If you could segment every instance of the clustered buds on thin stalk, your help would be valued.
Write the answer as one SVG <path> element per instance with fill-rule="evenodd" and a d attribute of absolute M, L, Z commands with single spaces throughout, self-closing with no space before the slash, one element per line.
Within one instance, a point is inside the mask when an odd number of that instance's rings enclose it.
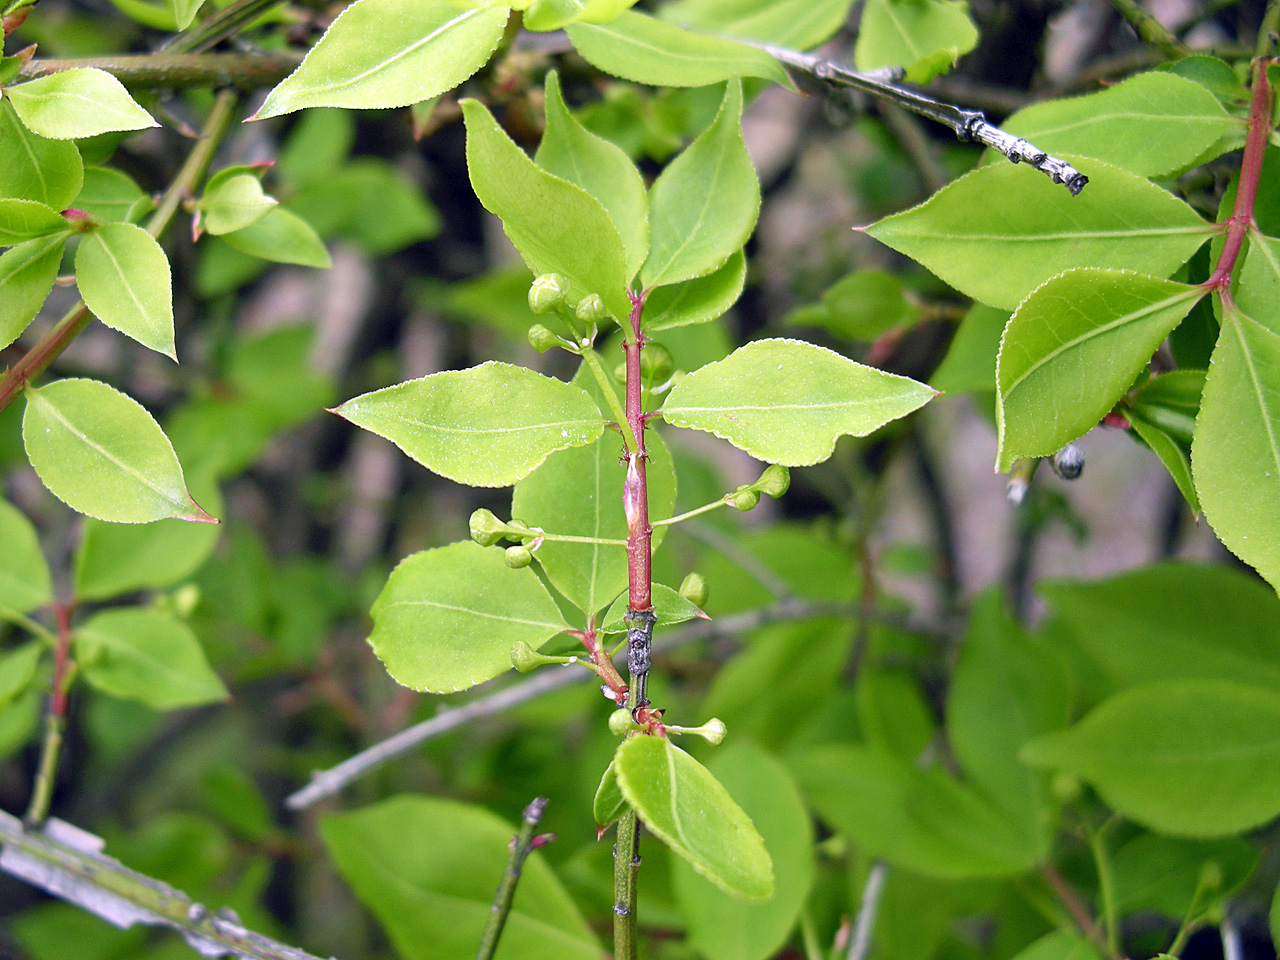
<path fill-rule="evenodd" d="M 600 322 L 608 318 L 609 313 L 601 297 L 596 294 L 587 294 L 576 304 L 569 302 L 567 295 L 569 281 L 559 274 L 549 273 L 538 276 L 531 285 L 528 294 L 529 308 L 536 315 L 555 313 L 564 323 L 573 339 L 559 335 L 541 323 L 530 326 L 527 335 L 529 344 L 540 353 L 557 347 L 579 356 L 594 343 Z"/>
<path fill-rule="evenodd" d="M 768 467 L 755 482 L 739 486 L 734 492 L 726 495 L 725 501 L 744 513 L 755 508 L 760 503 L 760 494 L 763 493 L 775 499 L 780 497 L 789 489 L 790 478 L 788 468 L 775 464 Z"/>

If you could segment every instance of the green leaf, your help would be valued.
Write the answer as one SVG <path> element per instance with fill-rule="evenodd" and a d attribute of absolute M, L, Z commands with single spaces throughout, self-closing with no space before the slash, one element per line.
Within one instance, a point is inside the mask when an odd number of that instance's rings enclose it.
<path fill-rule="evenodd" d="M 1093 785 L 1104 800 L 1120 814 L 1162 833 L 1196 837 L 1223 836 L 1256 827 L 1280 813 L 1280 692 L 1219 680 L 1169 680 L 1132 687 L 1103 702 L 1074 727 L 1033 740 L 1021 752 L 1027 762 L 1073 773 Z"/>
<path fill-rule="evenodd" d="M 606 23 L 615 18 L 635 4 L 636 0 L 533 0 L 523 14 L 523 26 L 532 31 L 549 31 L 559 29 L 573 22 Z"/>
<path fill-rule="evenodd" d="M 1259 860 L 1259 851 L 1243 838 L 1233 837 L 1209 841 L 1176 839 L 1144 833 L 1129 841 L 1115 851 L 1112 861 L 1116 911 L 1122 915 L 1140 912 L 1156 912 L 1180 921 L 1195 907 L 1193 917 L 1211 910 L 1248 878 Z M 1216 882 L 1205 878 L 1215 874 Z"/>
<path fill-rule="evenodd" d="M 671 587 L 658 583 L 652 583 L 651 588 L 652 609 L 656 617 L 655 626 L 676 624 L 697 618 L 709 619 L 697 606 Z M 624 593 L 618 596 L 600 619 L 601 624 L 597 629 L 597 633 L 610 634 L 624 633 L 628 628 L 625 618 L 628 608 L 628 596 Z"/>
<path fill-rule="evenodd" d="M 858 364 L 829 350 L 796 340 L 771 339 L 751 342 L 723 360 L 705 366 L 677 382 L 662 410 L 665 420 L 675 426 L 711 432 L 761 460 L 791 466 L 806 466 L 826 460 L 833 453 L 836 440 L 843 435 L 863 436 L 919 408 L 936 394 L 931 388 L 911 380 Z"/>
<path fill-rule="evenodd" d="M 742 95 L 740 82 L 729 82 L 719 111 L 713 123 L 662 171 L 653 186 L 650 198 L 650 253 L 639 275 L 643 287 L 656 287 L 706 275 L 718 269 L 745 244 L 756 224 L 760 202 L 759 183 L 743 140 L 741 128 Z"/>
<path fill-rule="evenodd" d="M 1220 566 L 1167 563 L 1143 567 L 1099 581 L 1051 580 L 1038 585 L 1055 618 L 1072 628 L 1079 643 L 1115 684 L 1123 686 L 1173 679 L 1221 679 L 1266 686 L 1280 692 L 1280 601 L 1272 590 L 1243 572 Z"/>
<path fill-rule="evenodd" d="M 1274 587 L 1280 590 L 1280 412 L 1280 335 L 1234 309 L 1226 312 L 1207 376 L 1191 452 L 1193 474 L 1203 510 L 1215 533 L 1232 552 L 1254 567 Z"/>
<path fill-rule="evenodd" d="M 67 231 L 67 222 L 59 213 L 46 205 L 36 201 L 16 199 L 0 199 L 0 246 L 12 246 L 29 240 Z"/>
<path fill-rule="evenodd" d="M 406 960 L 460 960 L 472 957 L 491 912 L 494 892 L 501 880 L 515 828 L 482 808 L 434 798 L 401 796 L 353 811 L 326 815 L 321 821 L 320 834 L 341 875 L 383 924 L 398 954 Z M 600 960 L 600 945 L 540 853 L 534 851 L 526 861 L 496 956 L 500 960 Z"/>
<path fill-rule="evenodd" d="M 339 171 L 290 195 L 288 201 L 289 209 L 300 216 L 322 236 L 339 234 L 371 254 L 382 256 L 399 250 L 417 241 L 437 236 L 442 226 L 440 215 L 424 196 L 416 183 L 384 160 L 366 157 L 347 164 Z"/>
<path fill-rule="evenodd" d="M 48 604 L 53 598 L 50 573 L 38 540 L 36 530 L 24 514 L 5 500 L 0 499 L 0 542 L 5 546 L 0 552 L 0 607 L 24 614 Z"/>
<path fill-rule="evenodd" d="M 1224 109 L 1215 96 L 1196 82 L 1167 72 L 1148 72 L 1088 95 L 1032 104 L 1014 113 L 1002 126 L 1008 132 L 1024 138 L 1050 153 L 1066 152 L 1092 157 L 1147 177 L 1168 176 L 1196 165 L 1201 155 L 1232 127 L 1242 123 Z"/>
<path fill-rule="evenodd" d="M 854 0 L 678 0 L 660 5 L 657 15 L 670 23 L 707 29 L 728 35 L 762 40 L 782 47 L 806 50 L 816 46 L 831 38 L 845 23 Z"/>
<path fill-rule="evenodd" d="M 968 15 L 968 4 L 959 0 L 867 0 L 862 13 L 854 53 L 855 66 L 863 72 L 886 67 L 902 67 L 906 69 L 906 79 L 914 83 L 924 83 L 951 68 L 959 57 L 973 49 L 978 42 L 978 32 Z"/>
<path fill-rule="evenodd" d="M 74 208 L 85 211 L 101 223 L 122 221 L 133 222 L 146 210 L 151 208 L 152 201 L 129 176 L 113 168 L 91 166 L 85 168 L 83 185 L 73 202 Z"/>
<path fill-rule="evenodd" d="M 746 904 L 725 895 L 683 862 L 674 864 L 673 879 L 676 896 L 689 920 L 688 943 L 710 960 L 764 960 L 775 955 L 785 944 L 796 923 L 814 879 L 813 830 L 809 814 L 788 772 L 773 756 L 745 741 L 716 751 L 708 765 L 708 769 L 738 801 L 759 832 L 776 870 L 774 895 L 766 904 Z"/>
<path fill-rule="evenodd" d="M 594 401 L 583 389 L 511 364 L 491 361 L 467 370 L 442 372 L 362 395 L 343 404 L 333 411 L 356 425 L 391 440 L 415 461 L 443 476 L 473 486 L 507 486 L 529 475 L 554 451 L 591 443 L 603 432 L 604 422 Z"/>
<path fill-rule="evenodd" d="M 1189 446 L 1180 442 L 1159 426 L 1133 411 L 1126 411 L 1126 418 L 1133 431 L 1150 450 L 1155 454 L 1167 471 L 1194 514 L 1198 518 L 1202 511 L 1198 496 L 1195 490 L 1189 455 Z"/>
<path fill-rule="evenodd" d="M 27 454 L 40 479 L 57 496 L 80 513 L 112 522 L 143 523 L 170 517 L 201 522 L 216 522 L 189 496 L 180 465 L 166 436 L 150 414 L 134 400 L 101 382 L 75 378 L 53 382 L 38 390 L 29 386 L 25 390 L 27 405 L 23 420 L 23 439 Z"/>
<path fill-rule="evenodd" d="M 102 322 L 176 361 L 171 272 L 167 258 L 156 240 L 142 228 L 130 223 L 108 223 L 89 233 L 81 241 L 76 256 L 76 282 L 87 306 Z"/>
<path fill-rule="evenodd" d="M 867 665 L 859 669 L 854 691 L 859 734 L 867 746 L 883 750 L 905 763 L 914 764 L 934 740 L 937 731 L 933 708 L 917 676 L 903 669 L 889 669 Z"/>
<path fill-rule="evenodd" d="M 323 243 L 312 227 L 298 215 L 280 206 L 276 206 L 248 226 L 222 236 L 222 240 L 241 253 L 275 262 L 288 263 L 322 269 L 331 267 L 331 259 Z"/>
<path fill-rule="evenodd" d="M 535 276 L 555 271 L 570 280 L 569 300 L 574 304 L 590 293 L 598 294 L 615 318 L 626 319 L 631 308 L 627 295 L 626 257 L 620 236 L 603 204 L 581 188 L 541 169 L 503 132 L 485 106 L 472 99 L 461 102 L 467 130 L 467 162 L 472 185 L 483 206 L 502 220 L 505 232 Z"/>
<path fill-rule="evenodd" d="M 175 520 L 163 520 L 143 525 L 106 523 L 91 519 L 84 523 L 83 534 L 75 556 L 74 577 L 75 596 L 80 600 L 109 598 L 137 590 L 163 588 L 179 583 L 191 576 L 208 558 L 219 538 L 221 528 L 212 524 L 193 524 Z M 221 512 L 223 504 L 211 470 L 206 467 L 192 472 L 189 485 L 200 502 L 216 515 Z"/>
<path fill-rule="evenodd" d="M 1205 379 L 1204 370 L 1175 370 L 1150 378 L 1131 394 L 1131 406 L 1123 411 L 1135 435 L 1153 451 L 1167 469 L 1195 515 L 1199 516 L 1201 509 L 1194 485 L 1190 463 L 1190 450 L 1196 417 L 1199 411 Z"/>
<path fill-rule="evenodd" d="M 1280 316 L 1275 307 L 1280 301 L 1280 240 L 1252 232 L 1234 295 L 1236 304 L 1242 312 L 1250 316 L 1259 318 L 1259 322 L 1275 333 L 1280 333 Z"/>
<path fill-rule="evenodd" d="M 698 87 L 741 77 L 757 77 L 791 87 L 791 81 L 779 63 L 769 54 L 736 41 L 695 33 L 635 11 L 628 11 L 606 24 L 595 25 L 578 22 L 568 25 L 566 31 L 576 51 L 591 64 L 605 73 L 628 80 L 653 86 L 678 87 Z"/>
<path fill-rule="evenodd" d="M 16 246 L 0 256 L 0 349 L 13 342 L 39 312 L 52 288 L 58 272 L 66 237 L 56 235 L 31 240 Z"/>
<path fill-rule="evenodd" d="M 550 533 L 620 540 L 629 534 L 622 504 L 626 467 L 619 463 L 619 440 L 611 431 L 590 446 L 554 453 L 541 467 L 515 485 L 512 501 L 512 516 Z M 579 609 L 591 615 L 619 594 L 627 585 L 627 555 L 623 546 L 545 541 L 535 554 L 552 585 Z M 645 434 L 648 456 L 646 472 L 651 519 L 662 519 L 673 511 L 676 492 L 676 477 L 671 457 L 660 435 L 651 429 Z M 666 528 L 658 527 L 653 532 L 653 549 L 660 544 Z"/>
<path fill-rule="evenodd" d="M 1102 960 L 1095 946 L 1072 930 L 1056 930 L 1041 937 L 1016 955 L 1012 960 Z"/>
<path fill-rule="evenodd" d="M 75 656 L 84 677 L 92 686 L 111 696 L 139 701 L 157 710 L 166 710 L 193 706 L 228 699 L 227 690 L 208 664 L 197 638 L 186 624 L 165 614 L 145 609 L 113 609 L 96 614 L 76 629 L 72 637 Z"/>
<path fill-rule="evenodd" d="M 832 745 L 814 748 L 794 758 L 790 766 L 809 801 L 827 823 L 856 843 L 865 854 L 937 879 L 951 879 L 1011 876 L 1031 870 L 1039 861 L 1040 851 L 1009 820 L 1008 815 L 940 769 L 921 770 L 874 748 Z"/>
<path fill-rule="evenodd" d="M 1052 818 L 1047 776 L 1019 762 L 1018 752 L 1031 738 L 1066 726 L 1071 708 L 1065 665 L 1050 650 L 1027 635 L 1004 610 L 998 593 L 989 590 L 975 605 L 947 699 L 947 730 L 954 754 L 969 781 L 1003 811 L 1041 857 L 1048 856 Z"/>
<path fill-rule="evenodd" d="M 174 19 L 177 30 L 186 30 L 193 21 L 204 0 L 168 0 Z"/>
<path fill-rule="evenodd" d="M 649 248 L 648 199 L 643 178 L 628 156 L 617 146 L 589 131 L 576 120 L 565 106 L 557 73 L 553 71 L 546 77 L 546 130 L 534 158 L 536 163 L 546 171 L 583 189 L 605 207 L 622 242 L 625 253 L 625 275 L 627 279 L 634 277 L 647 256 Z"/>
<path fill-rule="evenodd" d="M 76 145 L 72 142 L 51 140 L 34 135 L 21 122 L 7 98 L 0 98 L 0 197 L 24 199 L 43 203 L 56 210 L 63 210 L 69 206 L 80 191 L 84 174 L 83 163 Z"/>
<path fill-rule="evenodd" d="M 358 0 L 341 13 L 295 71 L 274 88 L 253 118 L 261 119 L 319 106 L 359 108 L 398 107 L 435 97 L 461 84 L 487 62 L 502 37 L 510 10 L 500 5 L 464 8 L 439 0 Z"/>
<path fill-rule="evenodd" d="M 822 294 L 820 303 L 814 311 L 796 311 L 784 321 L 791 325 L 816 326 L 846 340 L 872 341 L 891 329 L 911 327 L 921 319 L 920 309 L 907 301 L 901 280 L 895 275 L 880 270 L 857 270 L 845 276 Z"/>
<path fill-rule="evenodd" d="M 1037 288 L 1019 307 L 1006 326 L 997 363 L 999 468 L 1006 471 L 1016 459 L 1050 455 L 1097 424 L 1132 385 L 1163 340 L 1206 292 L 1203 288 L 1117 270 L 1088 268 L 1068 271 Z"/>
<path fill-rule="evenodd" d="M 38 640 L 29 642 L 0 654 L 0 708 L 6 707 L 32 687 L 41 657 L 46 646 Z"/>
<path fill-rule="evenodd" d="M 653 289 L 646 298 L 642 321 L 643 328 L 650 333 L 713 320 L 725 313 L 739 299 L 745 284 L 747 268 L 745 254 L 740 250 L 730 256 L 723 266 L 707 275 Z"/>
<path fill-rule="evenodd" d="M 371 610 L 375 626 L 368 640 L 394 679 L 406 687 L 440 693 L 464 690 L 511 669 L 511 647 L 521 640 L 535 649 L 568 627 L 553 599 L 531 568 L 512 569 L 507 566 L 501 550 L 483 548 L 469 540 L 410 555 L 395 568 Z"/>
<path fill-rule="evenodd" d="M 635 809 L 647 828 L 702 875 L 726 893 L 741 900 L 763 901 L 775 893 L 773 866 L 763 840 L 751 820 L 714 776 L 701 764 L 664 737 L 637 735 L 621 744 L 614 759 L 619 786 L 628 803 Z"/>
<path fill-rule="evenodd" d="M 1082 160 L 1076 164 L 1089 176 L 1089 186 L 1076 198 L 1033 169 L 1006 163 L 983 166 L 951 183 L 921 205 L 867 227 L 868 234 L 923 264 L 956 289 L 999 309 L 1014 310 L 1025 296 L 1049 279 L 1071 268 L 1092 267 L 1124 269 L 1167 277 L 1216 231 L 1186 204 L 1144 178 L 1098 161 Z"/>
<path fill-rule="evenodd" d="M 276 206 L 278 201 L 264 194 L 259 178 L 249 173 L 242 173 L 222 180 L 207 189 L 200 201 L 201 218 L 200 223 L 204 230 L 215 235 L 230 233 L 244 228 L 260 219 Z"/>
<path fill-rule="evenodd" d="M 38 136 L 59 140 L 93 137 L 106 132 L 137 130 L 160 125 L 134 101 L 120 81 L 106 71 L 94 68 L 70 68 L 14 86 L 6 87 L 5 93 L 24 125 Z"/>
<path fill-rule="evenodd" d="M 1003 331 L 1010 317 L 1010 313 L 976 302 L 962 319 L 943 361 L 930 380 L 930 385 L 945 393 L 988 392 L 995 390 L 995 368 Z"/>
<path fill-rule="evenodd" d="M 601 831 L 618 820 L 627 812 L 628 807 L 617 781 L 616 770 L 616 760 L 612 760 L 602 776 L 593 800 L 593 816 L 598 827 Z"/>

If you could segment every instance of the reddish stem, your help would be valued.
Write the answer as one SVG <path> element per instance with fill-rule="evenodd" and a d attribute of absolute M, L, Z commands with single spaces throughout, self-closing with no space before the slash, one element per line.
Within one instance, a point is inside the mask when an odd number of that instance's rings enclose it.
<path fill-rule="evenodd" d="M 0 378 L 0 410 L 4 409 L 20 394 L 27 384 L 40 375 L 65 349 L 93 319 L 84 305 L 80 304 L 68 314 L 26 354 Z"/>
<path fill-rule="evenodd" d="M 1246 143 L 1233 211 L 1226 223 L 1226 240 L 1214 271 L 1203 286 L 1217 292 L 1225 302 L 1229 301 L 1231 277 L 1248 231 L 1254 224 L 1254 210 L 1266 148 L 1271 128 L 1273 90 L 1267 76 L 1267 68 L 1274 60 L 1260 59 L 1255 62 L 1253 91 Z"/>
<path fill-rule="evenodd" d="M 56 603 L 54 609 L 57 625 L 57 643 L 55 648 L 50 707 L 51 712 L 60 719 L 65 719 L 67 713 L 69 684 L 65 681 L 71 665 L 71 627 L 70 620 L 72 608 L 71 604 Z"/>
<path fill-rule="evenodd" d="M 626 378 L 625 410 L 639 449 L 626 451 L 627 475 L 624 487 L 624 507 L 628 524 L 629 610 L 645 611 L 651 608 L 651 527 L 648 514 L 646 465 L 647 455 L 644 437 L 646 421 L 642 406 L 641 353 L 645 339 L 640 326 L 646 295 L 629 292 L 632 308 L 629 320 L 632 335 L 624 343 Z"/>

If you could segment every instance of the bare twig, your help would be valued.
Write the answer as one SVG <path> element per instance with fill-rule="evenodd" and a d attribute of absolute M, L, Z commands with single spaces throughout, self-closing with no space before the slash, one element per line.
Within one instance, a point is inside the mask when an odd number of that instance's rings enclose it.
<path fill-rule="evenodd" d="M 16 817 L 0 811 L 0 871 L 22 880 L 124 929 L 137 924 L 167 927 L 181 934 L 191 947 L 205 957 L 235 957 L 244 960 L 318 960 L 311 954 L 252 932 L 241 925 L 232 911 L 211 911 L 170 886 L 129 869 L 101 853 L 102 840 L 54 817 L 39 830 L 27 830 Z"/>
<path fill-rule="evenodd" d="M 852 88 L 893 103 L 905 109 L 950 127 L 961 141 L 976 141 L 997 151 L 1014 163 L 1025 162 L 1049 176 L 1054 182 L 1063 184 L 1076 196 L 1088 182 L 1086 177 L 1065 161 L 1050 155 L 1024 140 L 1008 133 L 988 122 L 981 111 L 966 109 L 939 101 L 876 75 L 862 73 L 814 55 L 755 42 L 758 48 L 767 52 L 791 69 L 828 86 Z"/>
<path fill-rule="evenodd" d="M 295 69 L 302 59 L 294 53 L 244 54 L 165 53 L 148 55 L 128 55 L 67 59 L 34 59 L 17 74 L 20 82 L 79 67 L 92 67 L 110 73 L 131 89 L 211 87 L 232 87 L 247 91 L 274 86 Z"/>
<path fill-rule="evenodd" d="M 525 861 L 532 850 L 554 837 L 550 834 L 537 837 L 534 833 L 548 800 L 544 798 L 536 798 L 524 809 L 520 830 L 512 842 L 507 868 L 500 883 L 476 956 L 476 960 L 491 960 L 496 950 L 504 926 L 511 909 L 516 889 Z"/>
<path fill-rule="evenodd" d="M 866 960 L 872 945 L 872 936 L 877 919 L 884 887 L 887 879 L 888 865 L 883 861 L 876 861 L 871 867 L 864 886 L 846 960 Z"/>

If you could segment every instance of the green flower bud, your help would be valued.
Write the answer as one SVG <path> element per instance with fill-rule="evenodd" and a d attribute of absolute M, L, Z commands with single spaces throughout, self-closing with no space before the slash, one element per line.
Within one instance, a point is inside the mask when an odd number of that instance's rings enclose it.
<path fill-rule="evenodd" d="M 674 373 L 674 362 L 669 351 L 662 344 L 652 341 L 648 341 L 641 352 L 641 368 L 642 378 L 651 384 L 659 384 L 664 382 Z"/>
<path fill-rule="evenodd" d="M 586 296 L 580 301 L 575 309 L 575 316 L 586 324 L 597 323 L 608 317 L 608 312 L 600 296 L 594 293 Z"/>
<path fill-rule="evenodd" d="M 514 545 L 506 549 L 504 553 L 504 559 L 507 566 L 513 569 L 519 569 L 530 565 L 533 558 L 533 553 L 527 546 L 521 545 Z"/>
<path fill-rule="evenodd" d="M 744 512 L 748 512 L 756 507 L 759 503 L 760 497 L 759 493 L 749 487 L 741 487 L 728 497 L 730 504 L 740 511 Z"/>
<path fill-rule="evenodd" d="M 709 591 L 706 581 L 700 574 L 694 572 L 686 576 L 679 587 L 679 594 L 698 607 L 703 607 L 708 599 Z"/>
<path fill-rule="evenodd" d="M 527 337 L 529 343 L 539 354 L 561 345 L 561 339 L 553 331 L 541 324 L 535 324 L 528 329 Z"/>
<path fill-rule="evenodd" d="M 632 717 L 630 711 L 624 708 L 615 711 L 609 716 L 608 727 L 611 734 L 621 737 L 634 730 L 639 729 Z"/>
<path fill-rule="evenodd" d="M 670 732 L 687 735 L 700 736 L 712 745 L 719 745 L 725 738 L 727 731 L 725 724 L 717 718 L 713 718 L 699 727 L 692 728 L 670 725 L 665 728 Z"/>
<path fill-rule="evenodd" d="M 535 314 L 540 315 L 551 311 L 563 301 L 568 285 L 568 280 L 559 274 L 550 273 L 541 275 L 534 280 L 529 290 L 528 299 L 530 310 Z"/>
<path fill-rule="evenodd" d="M 511 647 L 511 660 L 515 669 L 523 674 L 529 672 L 546 662 L 544 658 L 540 655 L 525 641 L 518 641 Z"/>
<path fill-rule="evenodd" d="M 775 499 L 779 498 L 788 490 L 790 482 L 789 470 L 785 467 L 780 465 L 769 465 L 753 486 L 757 491 L 766 494 Z"/>
<path fill-rule="evenodd" d="M 181 618 L 186 619 L 193 613 L 200 600 L 200 589 L 196 584 L 187 583 L 174 590 L 171 597 L 175 613 Z"/>
<path fill-rule="evenodd" d="M 492 512 L 486 509 L 477 509 L 471 516 L 469 522 L 470 536 L 473 541 L 482 546 L 492 546 L 504 537 L 506 526 Z"/>

